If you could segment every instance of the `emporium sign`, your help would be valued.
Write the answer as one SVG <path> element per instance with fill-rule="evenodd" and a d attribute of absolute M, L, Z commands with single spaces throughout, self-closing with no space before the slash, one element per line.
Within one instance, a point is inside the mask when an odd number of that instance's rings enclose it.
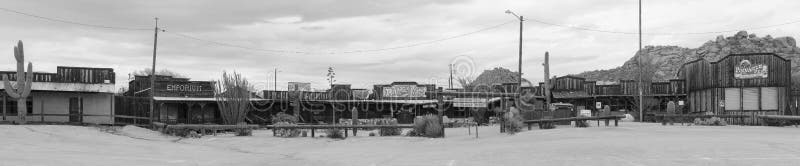
<path fill-rule="evenodd" d="M 744 79 L 763 78 L 767 78 L 768 76 L 768 68 L 766 65 L 762 64 L 753 64 L 748 60 L 742 60 L 739 64 L 734 67 L 734 77 L 737 79 Z"/>
<path fill-rule="evenodd" d="M 169 84 L 167 85 L 166 86 L 166 90 L 169 91 L 174 91 L 193 92 L 198 92 L 203 91 L 203 89 L 201 85 L 183 84 Z"/>
<path fill-rule="evenodd" d="M 427 87 L 422 87 L 415 85 L 394 85 L 390 87 L 384 87 L 382 90 L 382 96 L 385 97 L 426 97 L 425 91 L 426 92 L 427 91 Z"/>

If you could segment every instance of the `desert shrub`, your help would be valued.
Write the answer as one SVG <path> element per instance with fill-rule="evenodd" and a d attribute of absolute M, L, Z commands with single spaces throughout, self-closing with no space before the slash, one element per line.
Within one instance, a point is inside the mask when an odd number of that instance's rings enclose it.
<path fill-rule="evenodd" d="M 695 118 L 693 122 L 694 125 L 704 125 L 704 121 L 703 120 L 699 118 Z"/>
<path fill-rule="evenodd" d="M 383 127 L 379 129 L 379 132 L 380 136 L 396 136 L 401 134 L 402 130 L 399 128 L 383 128 Z M 383 122 L 385 121 L 380 121 L 376 124 L 381 125 L 397 125 L 397 122 L 395 121 L 389 121 Z"/>
<path fill-rule="evenodd" d="M 182 130 L 177 130 L 172 133 L 174 135 L 179 137 L 192 138 L 199 138 L 201 137 L 199 133 L 197 131 L 189 129 L 184 129 Z"/>
<path fill-rule="evenodd" d="M 276 136 L 281 137 L 297 137 L 301 134 L 300 130 L 296 129 L 276 129 L 278 130 L 274 130 Z M 286 122 L 280 122 L 273 124 L 276 126 L 296 126 L 296 124 L 294 124 Z"/>
<path fill-rule="evenodd" d="M 244 128 L 240 129 L 234 129 L 235 135 L 238 136 L 252 136 L 252 129 Z"/>
<path fill-rule="evenodd" d="M 413 131 L 416 131 L 421 132 L 425 130 L 426 123 L 425 117 L 421 116 L 417 116 L 419 117 L 415 117 L 414 122 L 414 126 Z"/>
<path fill-rule="evenodd" d="M 576 127 L 588 127 L 590 126 L 588 122 L 589 121 L 583 120 L 579 120 L 581 121 L 575 121 L 576 125 Z M 577 116 L 580 117 L 586 117 L 588 116 L 582 115 Z"/>
<path fill-rule="evenodd" d="M 722 119 L 718 117 L 713 117 L 711 118 L 706 121 L 707 125 L 714 126 L 726 126 L 727 124 L 727 122 Z"/>
<path fill-rule="evenodd" d="M 273 116 L 272 117 L 272 122 L 273 124 L 283 122 L 294 124 L 298 122 L 299 121 L 297 117 L 281 112 L 280 112 Z"/>
<path fill-rule="evenodd" d="M 516 116 L 512 117 L 509 117 L 504 119 L 505 131 L 506 133 L 512 135 L 522 131 L 522 129 L 525 125 L 521 116 Z"/>
<path fill-rule="evenodd" d="M 439 120 L 439 117 L 436 115 L 427 115 L 415 118 L 414 126 L 414 130 L 410 131 L 408 135 L 409 136 L 420 136 L 429 137 L 433 138 L 441 136 L 443 132 L 442 125 Z"/>
<path fill-rule="evenodd" d="M 376 133 L 369 133 L 369 137 L 370 135 L 371 137 L 376 135 L 374 134 Z"/>
<path fill-rule="evenodd" d="M 727 124 L 727 122 L 722 119 L 718 117 L 714 117 L 704 120 L 702 120 L 698 118 L 695 119 L 694 122 L 695 125 L 699 125 L 714 126 L 726 126 Z"/>
<path fill-rule="evenodd" d="M 326 137 L 334 139 L 345 139 L 345 137 L 342 130 L 338 128 L 334 128 L 326 131 Z"/>

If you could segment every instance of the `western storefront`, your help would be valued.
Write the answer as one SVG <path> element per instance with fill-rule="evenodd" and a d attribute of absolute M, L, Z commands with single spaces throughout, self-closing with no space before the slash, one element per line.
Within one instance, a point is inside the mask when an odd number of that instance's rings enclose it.
<path fill-rule="evenodd" d="M 788 104 L 790 100 L 791 80 L 791 65 L 790 61 L 775 54 L 769 53 L 758 53 L 754 54 L 733 54 L 726 56 L 715 62 L 711 62 L 704 59 L 700 59 L 684 64 L 678 73 L 678 77 L 685 79 L 688 92 L 689 111 L 719 114 L 769 115 L 781 115 L 790 114 Z"/>

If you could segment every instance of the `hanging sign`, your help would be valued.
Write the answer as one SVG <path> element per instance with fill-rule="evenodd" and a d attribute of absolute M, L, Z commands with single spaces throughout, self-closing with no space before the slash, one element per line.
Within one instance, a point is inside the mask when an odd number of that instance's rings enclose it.
<path fill-rule="evenodd" d="M 768 68 L 766 65 L 762 64 L 753 64 L 748 60 L 742 60 L 739 64 L 734 67 L 734 77 L 737 79 L 746 79 L 763 78 L 767 78 L 768 76 Z"/>
<path fill-rule="evenodd" d="M 602 109 L 602 103 L 600 102 L 596 102 L 596 105 L 595 105 L 597 109 Z"/>

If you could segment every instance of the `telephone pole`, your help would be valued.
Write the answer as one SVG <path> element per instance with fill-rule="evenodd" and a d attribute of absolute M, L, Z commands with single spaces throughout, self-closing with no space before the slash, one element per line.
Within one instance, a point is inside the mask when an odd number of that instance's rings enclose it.
<path fill-rule="evenodd" d="M 277 68 L 274 68 L 274 91 L 277 91 Z"/>
<path fill-rule="evenodd" d="M 524 19 L 523 16 L 518 15 L 510 10 L 506 10 L 505 14 L 506 13 L 512 15 L 519 20 L 519 46 L 518 67 L 518 87 L 516 91 L 517 91 L 517 101 L 515 102 L 519 103 L 521 99 L 522 89 L 522 54 L 523 34 L 523 23 Z M 515 107 L 519 108 L 519 105 Z"/>
<path fill-rule="evenodd" d="M 156 116 L 155 115 L 155 91 L 156 67 L 157 45 L 158 33 L 160 29 L 159 30 L 158 23 L 158 19 L 157 17 L 153 19 L 155 19 L 154 38 L 153 53 L 153 57 L 150 76 L 150 108 L 150 123 L 152 124 L 154 121 Z"/>
<path fill-rule="evenodd" d="M 638 73 L 639 83 L 639 87 L 637 88 L 639 93 L 639 121 L 643 123 L 643 85 L 642 70 L 641 57 L 636 56 L 638 57 L 637 61 L 637 65 L 639 69 L 637 72 Z M 642 7 L 641 0 L 639 0 L 639 5 L 638 3 L 639 11 L 638 19 L 639 17 L 638 27 L 639 31 L 638 35 L 639 39 L 639 48 L 637 52 L 638 53 L 640 53 L 642 49 L 642 14 L 641 16 L 642 11 Z"/>

